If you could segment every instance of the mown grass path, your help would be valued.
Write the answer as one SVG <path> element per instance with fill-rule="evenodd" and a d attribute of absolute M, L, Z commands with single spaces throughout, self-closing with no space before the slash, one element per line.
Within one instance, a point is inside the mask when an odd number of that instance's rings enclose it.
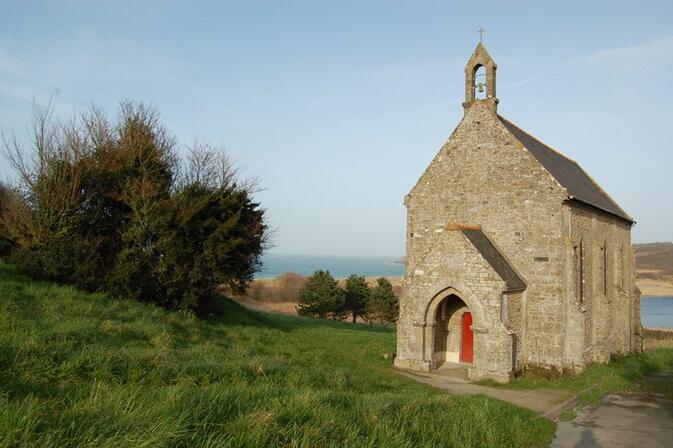
<path fill-rule="evenodd" d="M 332 446 L 407 447 L 440 446 L 472 447 L 545 446 L 553 438 L 555 424 L 525 410 L 481 396 L 451 396 L 399 376 L 381 354 L 394 351 L 395 337 L 393 329 L 331 322 L 253 312 L 226 300 L 222 313 L 204 322 L 187 313 L 171 312 L 133 302 L 112 300 L 102 294 L 86 294 L 73 288 L 31 281 L 0 264 L 0 446 L 71 447 L 201 447 Z"/>
<path fill-rule="evenodd" d="M 659 348 L 640 353 L 632 353 L 626 356 L 615 356 L 608 364 L 590 364 L 578 376 L 560 375 L 556 377 L 544 377 L 533 374 L 525 374 L 506 384 L 500 384 L 490 381 L 482 381 L 478 384 L 499 388 L 517 390 L 544 390 L 548 389 L 572 391 L 578 394 L 579 404 L 597 404 L 605 395 L 621 392 L 631 391 L 642 387 L 641 381 L 646 377 L 660 371 L 673 369 L 673 348 Z"/>
<path fill-rule="evenodd" d="M 420 372 L 405 370 L 400 373 L 421 383 L 458 395 L 482 395 L 508 402 L 521 407 L 528 409 L 545 416 L 553 412 L 565 401 L 572 397 L 573 392 L 568 390 L 551 388 L 545 389 L 538 388 L 530 389 L 515 389 L 500 387 L 491 387 L 478 384 L 459 382 L 436 371 L 430 372 Z"/>

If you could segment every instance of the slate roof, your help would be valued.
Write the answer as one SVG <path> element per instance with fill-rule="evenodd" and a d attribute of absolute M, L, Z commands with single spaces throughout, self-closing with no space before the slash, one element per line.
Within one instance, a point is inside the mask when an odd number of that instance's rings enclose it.
<path fill-rule="evenodd" d="M 507 286 L 507 291 L 518 291 L 527 288 L 525 283 L 501 253 L 493 244 L 489 238 L 485 235 L 481 229 L 466 227 L 462 227 L 461 231 L 481 254 L 496 272 L 505 282 Z"/>
<path fill-rule="evenodd" d="M 503 117 L 498 115 L 499 119 L 508 130 L 542 165 L 567 191 L 570 199 L 584 203 L 632 223 L 635 221 L 614 201 L 610 197 L 575 161 L 566 157 L 543 143 Z"/>

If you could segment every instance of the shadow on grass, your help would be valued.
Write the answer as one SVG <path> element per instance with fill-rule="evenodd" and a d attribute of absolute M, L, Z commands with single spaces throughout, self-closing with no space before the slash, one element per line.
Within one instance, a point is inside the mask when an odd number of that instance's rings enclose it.
<path fill-rule="evenodd" d="M 347 330 L 370 333 L 394 333 L 396 330 L 394 325 L 380 325 L 352 323 L 298 316 L 294 316 L 278 313 L 274 313 L 248 309 L 244 306 L 224 296 L 219 295 L 209 305 L 208 315 L 199 314 L 205 322 L 216 324 L 231 324 L 251 326 L 266 326 L 282 332 L 291 332 L 295 330 L 305 330 L 309 328 L 333 328 L 341 330 Z"/>
<path fill-rule="evenodd" d="M 247 326 L 266 327 L 283 332 L 290 332 L 298 330 L 331 328 L 366 333 L 395 333 L 394 325 L 357 324 L 298 316 L 293 316 L 248 309 L 240 304 L 222 295 L 218 295 L 206 301 L 200 309 L 195 312 L 200 321 L 205 324 L 232 326 Z M 69 287 L 54 282 L 39 280 L 34 280 L 16 271 L 12 266 L 0 261 L 0 282 L 4 282 L 4 287 L 15 287 L 17 292 L 25 290 L 26 285 L 49 288 L 55 285 Z M 124 300 L 116 300 L 105 294 L 99 296 L 112 303 L 117 303 L 122 309 Z M 186 337 L 188 332 L 194 330 L 182 328 L 176 324 L 174 330 Z M 161 308 L 151 304 L 141 304 L 145 306 Z M 169 315 L 177 311 L 168 309 Z M 135 308 L 131 305 L 130 310 L 119 310 L 122 311 L 131 311 Z M 28 305 L 24 302 L 23 306 Z"/>

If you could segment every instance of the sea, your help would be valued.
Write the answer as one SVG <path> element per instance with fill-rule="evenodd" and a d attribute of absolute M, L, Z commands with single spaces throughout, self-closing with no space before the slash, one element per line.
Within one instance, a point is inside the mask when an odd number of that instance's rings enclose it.
<path fill-rule="evenodd" d="M 644 327 L 654 327 L 673 328 L 673 296 L 642 296 L 641 301 L 641 321 Z"/>
<path fill-rule="evenodd" d="M 261 271 L 257 274 L 255 278 L 269 278 L 278 276 L 286 272 L 292 272 L 304 275 L 310 275 L 317 270 L 328 270 L 336 278 L 343 278 L 353 274 L 365 276 L 403 276 L 405 267 L 400 257 L 360 257 L 281 255 L 265 255 L 263 259 L 263 266 Z M 654 327 L 673 328 L 673 296 L 662 297 L 648 296 L 643 296 L 641 302 L 641 316 L 642 324 L 647 327 Z"/>
<path fill-rule="evenodd" d="M 262 260 L 263 264 L 261 272 L 257 273 L 256 278 L 268 278 L 275 277 L 287 272 L 292 272 L 304 275 L 311 275 L 317 270 L 328 270 L 336 278 L 347 277 L 352 274 L 364 276 L 403 276 L 405 267 L 400 257 L 361 257 L 327 256 L 281 255 L 265 255 Z"/>

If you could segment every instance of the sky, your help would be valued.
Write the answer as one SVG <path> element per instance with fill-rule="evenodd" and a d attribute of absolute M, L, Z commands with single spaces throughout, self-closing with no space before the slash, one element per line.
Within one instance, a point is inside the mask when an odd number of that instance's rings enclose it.
<path fill-rule="evenodd" d="M 633 230 L 634 242 L 673 241 L 673 1 L 480 1 L 255 1 L 0 0 L 0 132 L 25 137 L 33 104 L 46 105 L 51 99 L 56 116 L 67 119 L 95 104 L 113 118 L 121 100 L 143 101 L 159 109 L 163 123 L 184 146 L 203 141 L 226 149 L 246 175 L 259 178 L 265 190 L 255 195 L 267 212 L 274 233 L 272 253 L 359 256 L 403 256 L 406 219 L 402 200 L 463 116 L 464 67 L 479 39 L 478 28 L 485 27 L 484 43 L 498 65 L 497 93 L 501 114 L 579 163 L 638 222 Z M 0 178 L 11 180 L 12 175 L 5 160 L 0 160 Z"/>

